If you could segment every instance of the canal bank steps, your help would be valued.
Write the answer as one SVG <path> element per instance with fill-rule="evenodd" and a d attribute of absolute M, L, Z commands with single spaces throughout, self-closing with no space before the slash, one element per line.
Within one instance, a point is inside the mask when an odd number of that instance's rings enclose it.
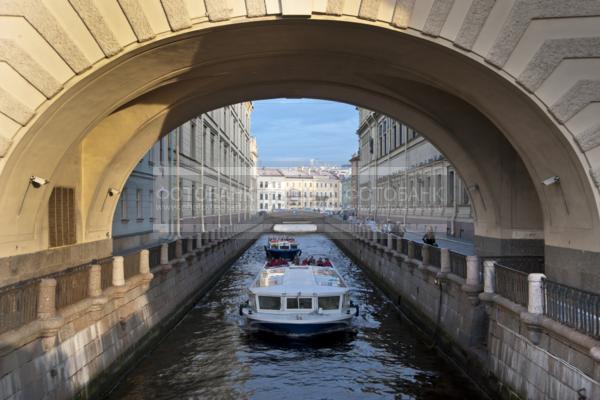
<path fill-rule="evenodd" d="M 571 289 L 549 291 L 548 286 L 556 284 L 545 282 L 542 273 L 527 273 L 503 266 L 497 261 L 503 258 L 481 259 L 475 256 L 466 256 L 443 249 L 433 247 L 381 232 L 373 232 L 367 226 L 347 223 L 335 218 L 327 218 L 319 227 L 319 232 L 325 233 L 342 249 L 369 273 L 376 283 L 381 286 L 407 316 L 443 353 L 447 355 L 493 398 L 514 399 L 550 399 L 554 400 L 575 399 L 600 399 L 600 344 L 598 340 L 599 310 L 595 296 L 589 308 L 583 301 L 577 304 L 568 298 Z M 535 270 L 537 261 L 526 258 L 518 261 L 523 268 Z M 563 312 L 551 312 L 554 307 Z"/>
<path fill-rule="evenodd" d="M 187 312 L 234 260 L 264 232 L 270 230 L 272 224 L 266 224 L 260 219 L 253 219 L 238 225 L 228 225 L 194 237 L 176 239 L 125 255 L 100 260 L 39 279 L 4 289 L 0 293 L 3 330 L 0 334 L 0 392 L 2 399 L 49 399 L 92 398 L 105 392 L 118 381 L 124 371 Z"/>

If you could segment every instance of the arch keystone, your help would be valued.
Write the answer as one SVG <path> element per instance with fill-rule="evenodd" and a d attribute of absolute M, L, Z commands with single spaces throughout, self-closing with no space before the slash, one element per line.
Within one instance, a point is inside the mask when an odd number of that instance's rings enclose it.
<path fill-rule="evenodd" d="M 326 12 L 327 14 L 340 16 L 343 15 L 345 0 L 328 0 L 327 3 Z"/>
<path fill-rule="evenodd" d="M 510 56 L 533 19 L 541 19 L 594 16 L 600 14 L 600 1 L 594 0 L 518 0 L 514 4 L 506 21 L 503 27 L 487 57 L 487 61 L 499 68 L 503 68 Z"/>
<path fill-rule="evenodd" d="M 139 42 L 147 41 L 153 38 L 155 34 L 151 26 L 143 9 L 138 0 L 117 0 L 135 34 Z"/>
<path fill-rule="evenodd" d="M 246 8 L 248 17 L 254 17 L 265 16 L 266 14 L 266 7 L 265 0 L 246 0 Z"/>
<path fill-rule="evenodd" d="M 92 35 L 104 54 L 108 57 L 112 56 L 120 52 L 122 48 L 116 39 L 111 30 L 106 23 L 105 20 L 93 1 L 94 0 L 69 0 L 70 4 L 75 10 Z"/>
<path fill-rule="evenodd" d="M 457 36 L 455 40 L 455 45 L 466 50 L 471 50 L 475 43 L 484 25 L 488 18 L 490 13 L 496 2 L 496 0 L 473 0 Z"/>
<path fill-rule="evenodd" d="M 162 6 L 172 31 L 177 31 L 191 27 L 192 25 L 191 19 L 187 8 L 183 0 L 161 0 Z"/>
<path fill-rule="evenodd" d="M 228 5 L 228 0 L 205 0 L 205 4 L 207 12 L 208 17 L 210 21 L 222 21 L 230 19 L 230 17 L 232 10 Z"/>
<path fill-rule="evenodd" d="M 377 20 L 381 0 L 362 0 L 360 6 L 359 10 L 358 17 L 361 18 L 374 21 Z"/>
<path fill-rule="evenodd" d="M 550 109 L 551 113 L 563 124 L 569 120 L 590 103 L 600 101 L 600 81 L 596 80 L 580 80 L 566 93 L 559 99 L 555 103 Z"/>
<path fill-rule="evenodd" d="M 33 116 L 34 112 L 6 91 L 0 87 L 0 111 L 5 115 L 21 125 L 25 126 Z"/>
<path fill-rule="evenodd" d="M 584 152 L 591 150 L 600 145 L 600 123 L 595 125 L 581 133 L 575 136 L 575 138 L 581 148 Z"/>
<path fill-rule="evenodd" d="M 61 90 L 62 85 L 11 39 L 0 39 L 0 62 L 5 62 L 13 68 L 47 98 L 54 96 L 57 92 Z"/>
<path fill-rule="evenodd" d="M 0 14 L 7 15 L 22 16 L 34 27 L 75 73 L 78 74 L 91 67 L 91 63 L 69 36 L 50 11 L 46 8 L 42 2 L 35 0 L 22 0 L 18 1 L 4 1 L 0 2 Z"/>
<path fill-rule="evenodd" d="M 435 37 L 439 36 L 440 32 L 441 32 L 454 3 L 454 0 L 436 0 L 433 4 L 424 26 L 423 31 L 424 34 L 429 35 Z"/>
<path fill-rule="evenodd" d="M 412 14 L 414 8 L 415 0 L 397 0 L 396 3 L 391 23 L 392 25 L 402 29 L 408 28 Z"/>
<path fill-rule="evenodd" d="M 585 58 L 600 57 L 600 37 L 585 37 L 583 38 L 571 38 L 547 40 L 544 43 L 519 77 L 519 83 L 532 92 L 536 91 L 558 66 L 565 58 Z"/>

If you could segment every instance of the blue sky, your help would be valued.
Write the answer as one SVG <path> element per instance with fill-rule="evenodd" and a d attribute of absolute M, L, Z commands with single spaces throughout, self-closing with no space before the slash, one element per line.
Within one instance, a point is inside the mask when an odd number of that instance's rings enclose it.
<path fill-rule="evenodd" d="M 274 99 L 270 100 L 254 101 L 254 110 L 252 116 L 252 134 L 257 138 L 259 157 L 259 166 L 274 167 L 309 165 L 311 158 L 320 164 L 336 165 L 347 164 L 352 154 L 357 151 L 357 137 L 355 133 L 358 126 L 358 113 L 353 105 L 320 100 L 306 99 Z"/>

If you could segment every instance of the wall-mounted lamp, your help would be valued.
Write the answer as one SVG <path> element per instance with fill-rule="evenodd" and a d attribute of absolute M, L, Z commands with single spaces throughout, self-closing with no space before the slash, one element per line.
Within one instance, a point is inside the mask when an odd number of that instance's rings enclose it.
<path fill-rule="evenodd" d="M 545 186 L 550 186 L 552 185 L 560 182 L 560 178 L 557 176 L 553 176 L 546 179 L 542 182 Z"/>
<path fill-rule="evenodd" d="M 17 216 L 20 216 L 22 211 L 27 194 L 30 187 L 37 189 L 51 182 L 47 179 L 32 175 L 29 178 L 29 182 L 27 186 L 26 190 L 24 194 L 18 211 Z"/>
<path fill-rule="evenodd" d="M 32 175 L 29 179 L 30 181 L 31 186 L 32 186 L 37 189 L 49 183 L 50 181 L 44 178 Z"/>
<path fill-rule="evenodd" d="M 107 193 L 103 201 L 102 206 L 100 211 L 102 212 L 103 211 L 105 207 L 106 201 L 109 197 L 113 197 L 121 193 L 121 191 L 117 189 L 110 187 L 109 187 L 107 191 Z"/>

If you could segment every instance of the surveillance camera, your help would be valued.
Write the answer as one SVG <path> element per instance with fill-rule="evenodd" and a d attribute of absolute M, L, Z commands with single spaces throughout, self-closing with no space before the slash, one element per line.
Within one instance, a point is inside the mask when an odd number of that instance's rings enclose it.
<path fill-rule="evenodd" d="M 542 182 L 545 186 L 549 186 L 559 182 L 560 180 L 561 179 L 557 176 L 553 176 L 546 179 Z"/>
<path fill-rule="evenodd" d="M 117 189 L 111 188 L 109 188 L 108 193 L 108 195 L 112 197 L 113 196 L 114 196 L 120 193 L 121 192 Z"/>
<path fill-rule="evenodd" d="M 49 183 L 49 180 L 36 176 L 32 176 L 34 175 L 30 176 L 30 181 L 31 185 L 35 188 L 40 188 L 40 187 Z"/>

